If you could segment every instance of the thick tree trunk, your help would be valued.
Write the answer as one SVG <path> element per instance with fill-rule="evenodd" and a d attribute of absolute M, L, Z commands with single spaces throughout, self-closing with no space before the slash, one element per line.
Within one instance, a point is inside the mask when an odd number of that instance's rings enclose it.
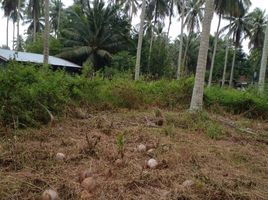
<path fill-rule="evenodd" d="M 265 37 L 263 48 L 262 56 L 261 65 L 259 76 L 259 84 L 258 82 L 259 86 L 257 87 L 259 87 L 259 91 L 262 95 L 263 94 L 265 87 L 265 78 L 267 65 L 268 49 L 268 24 L 267 22 Z"/>
<path fill-rule="evenodd" d="M 228 61 L 229 47 L 229 39 L 227 35 L 226 38 L 226 42 L 225 57 L 224 67 L 223 71 L 222 82 L 221 86 L 224 87 L 225 83 L 225 80 L 227 79 L 225 79 L 227 67 Z"/>
<path fill-rule="evenodd" d="M 143 0 L 142 3 L 142 9 L 140 19 L 140 26 L 139 35 L 137 51 L 136 59 L 135 72 L 135 79 L 136 81 L 139 80 L 140 70 L 141 54 L 143 38 L 144 25 L 145 13 L 145 8 L 146 0 Z"/>
<path fill-rule="evenodd" d="M 233 56 L 232 65 L 230 77 L 229 83 L 229 87 L 230 89 L 233 85 L 234 71 L 235 64 L 236 54 L 237 48 L 236 45 L 234 51 Z"/>
<path fill-rule="evenodd" d="M 206 69 L 207 59 L 209 44 L 209 40 L 211 25 L 214 9 L 214 0 L 206 0 L 205 9 L 205 14 L 202 27 L 202 31 L 200 41 L 200 45 L 197 64 L 196 74 L 195 78 L 195 82 L 192 96 L 190 108 L 190 111 L 194 111 L 193 112 L 202 110 L 203 104 L 203 99 L 205 80 L 205 75 Z"/>
<path fill-rule="evenodd" d="M 19 29 L 20 27 L 20 14 L 21 4 L 21 0 L 18 0 L 18 6 L 17 13 L 18 11 L 17 16 L 17 46 L 16 50 L 18 51 L 20 46 L 20 37 L 19 39 L 20 35 Z"/>
<path fill-rule="evenodd" d="M 176 78 L 179 79 L 181 74 L 181 64 L 182 56 L 183 42 L 184 26 L 184 22 L 185 6 L 185 1 L 183 0 L 182 3 L 183 5 L 182 6 L 181 21 L 181 26 L 180 41 L 179 53 L 178 60 L 178 64 Z"/>
<path fill-rule="evenodd" d="M 6 29 L 6 45 L 8 48 L 9 42 L 9 16 L 7 16 Z"/>
<path fill-rule="evenodd" d="M 45 0 L 45 24 L 44 41 L 44 65 L 48 65 L 49 51 L 49 29 L 50 31 L 49 24 L 49 0 Z"/>
<path fill-rule="evenodd" d="M 212 82 L 213 71 L 214 67 L 215 59 L 217 51 L 217 47 L 219 35 L 219 31 L 221 23 L 221 22 L 222 17 L 220 13 L 219 18 L 218 24 L 217 28 L 217 31 L 215 36 L 214 47 L 213 53 L 211 66 L 210 71 L 209 78 L 208 87 L 210 87 Z"/>

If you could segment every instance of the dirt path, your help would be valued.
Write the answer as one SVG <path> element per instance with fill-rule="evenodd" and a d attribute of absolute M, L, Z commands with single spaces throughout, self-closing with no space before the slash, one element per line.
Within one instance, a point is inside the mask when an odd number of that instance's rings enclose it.
<path fill-rule="evenodd" d="M 249 128 L 256 134 L 252 135 L 238 131 L 233 127 L 223 124 L 225 135 L 218 140 L 213 140 L 201 132 L 174 127 L 175 134 L 168 135 L 170 130 L 165 126 L 151 126 L 147 121 L 154 118 L 153 113 L 134 111 L 121 111 L 117 113 L 102 113 L 94 114 L 87 119 L 79 119 L 69 118 L 57 123 L 54 128 L 44 127 L 40 129 L 29 129 L 16 131 L 16 137 L 12 137 L 8 134 L 2 134 L 0 144 L 0 199 L 6 200 L 27 199 L 38 199 L 45 189 L 50 188 L 57 190 L 61 199 L 71 200 L 82 199 L 120 199 L 124 200 L 133 199 L 156 200 L 163 199 L 220 199 L 224 200 L 233 199 L 268 199 L 268 147 L 266 142 L 268 133 L 263 127 L 267 125 L 263 122 L 239 120 L 231 118 L 226 119 Z M 90 169 L 96 182 L 97 186 L 91 194 L 86 197 L 78 180 L 78 174 L 86 169 Z M 118 146 L 116 140 L 118 133 L 124 133 L 124 154 L 123 163 L 117 163 L 118 156 Z M 145 163 L 151 158 L 156 159 L 160 165 L 155 169 L 148 169 Z M 140 144 L 146 145 L 149 152 L 138 152 L 136 147 Z M 55 159 L 55 155 L 60 152 L 66 154 L 66 159 L 60 161 Z M 190 186 L 183 186 L 187 179 Z M 176 113 L 168 113 L 174 115 L 176 119 Z"/>

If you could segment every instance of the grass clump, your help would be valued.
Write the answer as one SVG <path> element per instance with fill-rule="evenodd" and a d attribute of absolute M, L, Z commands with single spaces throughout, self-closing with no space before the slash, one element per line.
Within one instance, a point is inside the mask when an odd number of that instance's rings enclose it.
<path fill-rule="evenodd" d="M 174 127 L 179 128 L 185 129 L 191 131 L 198 132 L 206 134 L 209 138 L 214 139 L 220 139 L 224 134 L 223 128 L 222 127 L 219 123 L 219 122 L 211 118 L 208 113 L 204 112 L 191 113 L 186 111 L 187 112 L 183 112 L 176 115 L 167 113 L 165 117 L 167 125 L 167 126 L 171 126 L 174 125 Z"/>

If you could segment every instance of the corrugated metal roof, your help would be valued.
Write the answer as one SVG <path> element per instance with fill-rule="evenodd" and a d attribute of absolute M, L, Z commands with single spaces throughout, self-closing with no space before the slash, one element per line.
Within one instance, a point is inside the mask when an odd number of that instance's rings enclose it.
<path fill-rule="evenodd" d="M 41 54 L 30 53 L 22 52 L 18 52 L 10 50 L 2 49 L 0 47 L 0 59 L 2 59 L 6 61 L 13 59 L 14 59 L 19 62 L 27 62 L 34 63 L 43 64 L 43 55 Z M 70 67 L 77 68 L 81 68 L 81 66 L 75 64 L 60 58 L 52 56 L 49 56 L 49 65 L 56 66 Z"/>

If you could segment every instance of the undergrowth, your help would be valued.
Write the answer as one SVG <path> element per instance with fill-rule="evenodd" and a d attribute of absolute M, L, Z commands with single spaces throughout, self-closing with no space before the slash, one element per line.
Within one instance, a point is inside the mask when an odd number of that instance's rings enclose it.
<path fill-rule="evenodd" d="M 71 106 L 80 107 L 89 107 L 95 109 L 111 109 L 120 108 L 137 109 L 153 107 L 157 107 L 167 109 L 181 108 L 188 109 L 191 98 L 194 79 L 193 77 L 176 80 L 167 80 L 163 79 L 156 81 L 147 82 L 143 80 L 137 81 L 132 81 L 131 76 L 115 76 L 112 80 L 105 79 L 98 74 L 94 77 L 89 77 L 85 74 L 77 75 L 71 75 L 62 71 L 54 71 L 44 68 L 38 68 L 34 66 L 27 66 L 19 64 L 15 62 L 11 62 L 8 66 L 0 69 L 0 124 L 12 127 L 35 127 L 50 121 L 50 112 L 55 116 L 59 116 L 66 113 L 67 108 Z M 263 97 L 254 94 L 254 91 L 247 92 L 243 92 L 235 90 L 225 90 L 217 88 L 206 89 L 205 96 L 205 102 L 207 106 L 216 105 L 223 106 L 226 110 L 236 114 L 244 113 L 249 117 L 257 117 L 268 118 L 268 106 L 267 95 Z M 207 131 L 212 136 L 218 128 L 212 123 Z M 192 116 L 186 117 L 185 122 L 180 126 L 188 126 L 189 121 L 193 121 Z M 200 127 L 203 127 L 201 123 Z"/>
<path fill-rule="evenodd" d="M 224 89 L 216 87 L 206 88 L 204 100 L 207 106 L 218 105 L 222 107 L 227 111 L 233 114 L 242 114 L 247 117 L 254 118 L 258 117 L 259 118 L 267 118 L 268 116 L 268 93 L 262 94 L 264 95 L 259 95 L 256 89 L 250 89 L 246 91 L 241 91 L 234 89 Z"/>

